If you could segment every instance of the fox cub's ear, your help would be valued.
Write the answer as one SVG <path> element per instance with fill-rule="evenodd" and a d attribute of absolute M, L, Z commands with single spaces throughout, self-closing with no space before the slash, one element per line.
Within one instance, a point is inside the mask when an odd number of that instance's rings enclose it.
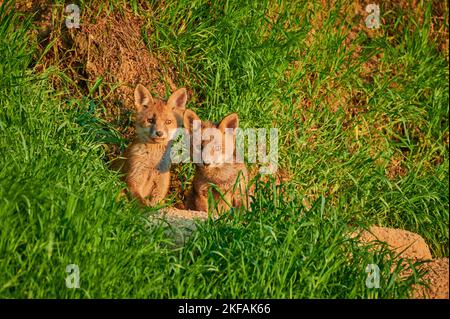
<path fill-rule="evenodd" d="M 170 109 L 175 109 L 184 110 L 186 105 L 187 99 L 187 92 L 185 88 L 181 88 L 177 90 L 169 97 L 167 104 L 172 108 Z"/>
<path fill-rule="evenodd" d="M 219 129 L 224 133 L 226 128 L 234 129 L 238 128 L 239 122 L 238 116 L 236 113 L 232 113 L 224 118 L 220 123 L 219 125 Z"/>
<path fill-rule="evenodd" d="M 188 130 L 191 134 L 192 133 L 194 126 L 194 121 L 200 121 L 200 119 L 197 115 L 196 113 L 189 109 L 188 109 L 184 112 L 183 125 L 184 123 L 184 128 Z"/>
<path fill-rule="evenodd" d="M 138 84 L 134 92 L 135 101 L 135 105 L 138 111 L 140 111 L 144 108 L 148 107 L 149 105 L 153 104 L 153 99 L 150 93 L 143 85 L 139 84 Z"/>

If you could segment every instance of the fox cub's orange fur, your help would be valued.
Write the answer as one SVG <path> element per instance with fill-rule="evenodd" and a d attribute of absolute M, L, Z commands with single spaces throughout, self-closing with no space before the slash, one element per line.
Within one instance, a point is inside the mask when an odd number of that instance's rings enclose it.
<path fill-rule="evenodd" d="M 172 135 L 178 127 L 182 125 L 183 121 L 183 115 L 187 99 L 187 94 L 184 88 L 179 89 L 172 94 L 167 102 L 154 98 L 145 87 L 139 84 L 135 90 L 135 106 L 137 111 L 135 120 L 136 136 L 134 140 L 124 153 L 125 161 L 121 171 L 125 174 L 125 180 L 131 194 L 137 198 L 145 205 L 152 205 L 164 199 L 169 189 L 170 179 L 170 168 L 171 164 L 170 155 L 172 144 Z"/>
<path fill-rule="evenodd" d="M 200 163 L 196 163 L 196 170 L 193 182 L 193 186 L 185 201 L 186 208 L 194 210 L 206 211 L 215 209 L 208 207 L 208 192 L 211 189 L 213 195 L 219 212 L 234 207 L 248 206 L 248 197 L 246 192 L 248 177 L 247 169 L 244 163 L 237 163 L 226 157 L 235 156 L 235 150 L 236 130 L 238 127 L 238 115 L 234 113 L 226 117 L 218 124 L 207 121 L 201 121 L 201 131 L 210 128 L 217 129 L 222 138 L 222 145 L 211 147 L 207 145 L 214 141 L 211 139 L 202 140 L 200 144 L 201 152 L 201 159 Z M 195 120 L 200 122 L 199 117 L 191 110 L 186 110 L 184 114 L 184 127 L 192 134 L 194 130 L 193 124 Z M 225 145 L 227 138 L 229 145 L 234 145 L 231 154 L 225 154 Z M 221 192 L 222 196 L 214 188 L 210 188 L 213 183 Z M 232 130 L 232 134 L 224 134 L 227 128 Z M 191 148 L 194 151 L 193 139 L 191 137 Z"/>

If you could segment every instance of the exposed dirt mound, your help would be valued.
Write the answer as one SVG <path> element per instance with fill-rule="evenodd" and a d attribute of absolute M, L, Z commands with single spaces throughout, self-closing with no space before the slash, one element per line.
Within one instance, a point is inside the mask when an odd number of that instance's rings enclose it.
<path fill-rule="evenodd" d="M 435 260 L 430 263 L 426 264 L 427 270 L 429 271 L 424 278 L 429 287 L 416 286 L 414 291 L 413 298 L 420 299 L 424 298 L 437 299 L 449 299 L 449 258 L 441 258 Z"/>
<path fill-rule="evenodd" d="M 166 232 L 168 235 L 173 237 L 176 245 L 184 245 L 186 241 L 189 237 L 197 228 L 196 221 L 204 221 L 208 218 L 208 214 L 206 212 L 202 211 L 185 210 L 173 208 L 164 208 L 156 213 L 152 214 L 148 217 L 150 222 L 164 223 L 167 227 Z"/>
<path fill-rule="evenodd" d="M 174 219 L 195 220 L 205 220 L 208 218 L 208 214 L 206 212 L 202 211 L 189 210 L 185 210 L 173 208 L 165 208 L 160 211 L 160 216 L 169 219 Z"/>
<path fill-rule="evenodd" d="M 166 93 L 165 83 L 169 84 L 172 91 L 177 88 L 170 77 L 174 75 L 166 65 L 164 69 L 161 62 L 154 56 L 150 52 L 143 41 L 141 33 L 148 33 L 148 29 L 144 27 L 144 21 L 126 10 L 123 14 L 117 13 L 108 15 L 104 14 L 95 19 L 91 18 L 90 21 L 84 21 L 79 30 L 73 31 L 73 39 L 78 59 L 85 64 L 85 71 L 88 82 L 93 83 L 102 76 L 104 82 L 111 85 L 118 84 L 119 86 L 111 96 L 106 98 L 106 103 L 113 103 L 119 107 L 125 106 L 130 109 L 134 108 L 133 97 L 133 89 L 139 82 L 149 88 L 153 94 L 157 93 L 160 97 L 164 97 Z"/>
<path fill-rule="evenodd" d="M 384 227 L 372 226 L 369 231 L 364 231 L 361 233 L 360 240 L 364 243 L 369 243 L 377 240 L 383 242 L 387 243 L 392 250 L 399 254 L 400 258 L 419 260 L 428 260 L 432 258 L 429 248 L 424 239 L 420 235 L 404 230 Z"/>
<path fill-rule="evenodd" d="M 154 96 L 164 98 L 177 88 L 174 82 L 175 74 L 171 65 L 152 52 L 153 44 L 144 42 L 144 39 L 150 39 L 152 31 L 145 19 L 138 15 L 133 14 L 130 8 L 124 5 L 121 11 L 113 11 L 108 13 L 104 10 L 98 15 L 92 10 L 81 10 L 79 28 L 67 28 L 65 21 L 66 14 L 64 5 L 52 3 L 48 1 L 17 1 L 16 10 L 33 14 L 33 23 L 36 28 L 35 33 L 40 49 L 39 54 L 43 54 L 42 59 L 37 59 L 35 69 L 41 71 L 58 66 L 58 72 L 52 72 L 51 80 L 55 88 L 71 96 L 80 97 L 88 96 L 102 102 L 101 117 L 109 122 L 123 134 L 126 139 L 130 138 L 133 132 L 131 114 L 134 109 L 133 92 L 136 85 L 140 83 L 147 87 Z M 113 157 L 120 152 L 113 150 Z"/>
<path fill-rule="evenodd" d="M 368 230 L 362 231 L 359 238 L 362 243 L 372 243 L 378 241 L 386 243 L 395 253 L 399 254 L 399 258 L 402 258 L 417 261 L 433 260 L 428 246 L 425 241 L 420 235 L 405 230 L 383 227 L 373 226 Z M 434 299 L 449 298 L 449 258 L 443 258 L 424 263 L 420 268 L 428 272 L 423 278 L 427 286 L 423 286 L 415 285 L 412 297 L 417 299 L 428 298 Z M 411 269 L 407 268 L 403 275 L 411 275 Z M 350 235 L 352 236 L 358 235 L 356 232 Z"/>

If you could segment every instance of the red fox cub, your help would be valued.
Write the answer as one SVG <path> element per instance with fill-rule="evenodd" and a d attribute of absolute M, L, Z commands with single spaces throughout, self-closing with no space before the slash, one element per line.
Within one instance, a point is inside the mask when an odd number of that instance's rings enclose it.
<path fill-rule="evenodd" d="M 217 205 L 217 211 L 222 211 L 227 210 L 231 207 L 246 207 L 248 203 L 247 189 L 248 175 L 247 169 L 244 163 L 238 163 L 234 160 L 236 151 L 235 149 L 236 133 L 238 126 L 238 117 L 236 113 L 231 114 L 227 116 L 218 124 L 207 121 L 201 121 L 197 115 L 191 110 L 186 110 L 184 114 L 184 126 L 189 132 L 191 136 L 191 154 L 198 153 L 197 161 L 193 155 L 196 169 L 192 188 L 186 199 L 185 204 L 187 209 L 203 211 L 208 212 L 208 208 L 214 212 L 214 208 L 208 207 L 208 194 L 210 189 Z M 194 134 L 201 134 L 196 142 Z M 216 188 L 212 187 L 211 184 L 215 184 Z"/>
<path fill-rule="evenodd" d="M 134 93 L 135 97 L 136 116 L 135 121 L 136 137 L 130 146 L 127 149 L 124 154 L 125 160 L 122 171 L 125 175 L 125 180 L 131 194 L 140 200 L 141 203 L 147 206 L 155 204 L 164 199 L 169 189 L 170 179 L 170 171 L 171 161 L 170 156 L 173 140 L 172 142 L 173 135 L 178 127 L 182 125 L 182 115 L 185 109 L 187 98 L 187 93 L 185 88 L 181 88 L 174 92 L 166 102 L 152 97 L 148 90 L 143 86 L 139 84 L 136 88 Z"/>

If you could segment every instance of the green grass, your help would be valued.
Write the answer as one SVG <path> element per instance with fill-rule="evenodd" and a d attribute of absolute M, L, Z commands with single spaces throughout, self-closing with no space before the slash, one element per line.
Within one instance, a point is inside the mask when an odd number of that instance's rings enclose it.
<path fill-rule="evenodd" d="M 90 97 L 68 97 L 49 85 L 53 70 L 37 73 L 29 69 L 38 53 L 35 42 L 28 31 L 31 23 L 17 14 L 0 9 L 0 160 L 0 297 L 7 298 L 181 298 L 405 298 L 411 291 L 411 285 L 421 280 L 421 272 L 405 278 L 398 277 L 403 265 L 393 266 L 388 251 L 370 252 L 346 235 L 357 225 L 366 226 L 375 224 L 415 231 L 425 238 L 435 257 L 448 257 L 449 190 L 448 127 L 448 53 L 441 52 L 429 34 L 432 7 L 424 4 L 424 20 L 420 23 L 415 15 L 399 10 L 386 12 L 387 24 L 370 36 L 360 30 L 349 46 L 343 43 L 351 27 L 363 22 L 345 19 L 351 1 L 341 1 L 326 10 L 319 5 L 306 2 L 232 1 L 222 3 L 193 0 L 152 4 L 153 12 L 141 11 L 136 1 L 131 6 L 153 31 L 147 42 L 150 50 L 164 57 L 180 74 L 175 84 L 193 89 L 194 94 L 189 104 L 203 119 L 218 120 L 230 112 L 238 112 L 242 127 L 277 127 L 280 132 L 280 167 L 288 171 L 291 178 L 283 187 L 261 183 L 251 210 L 245 214 L 229 213 L 219 220 L 201 223 L 184 246 L 177 246 L 162 226 L 149 224 L 146 218 L 151 209 L 141 210 L 137 204 L 117 197 L 123 185 L 116 174 L 107 169 L 103 145 L 121 137 L 94 112 L 103 102 Z M 381 268 L 381 289 L 367 289 L 365 267 L 373 262 Z M 80 267 L 81 289 L 68 289 L 65 285 L 67 264 L 76 264 Z M 403 174 L 388 177 L 393 158 L 399 158 Z M 81 7 L 86 10 L 116 10 L 124 7 L 122 2 L 113 0 L 111 8 Z M 192 177 L 191 165 L 184 165 L 178 173 L 184 180 Z M 376 69 L 368 75 L 367 62 L 376 58 Z M 394 26 L 403 30 L 392 35 L 388 30 Z"/>

